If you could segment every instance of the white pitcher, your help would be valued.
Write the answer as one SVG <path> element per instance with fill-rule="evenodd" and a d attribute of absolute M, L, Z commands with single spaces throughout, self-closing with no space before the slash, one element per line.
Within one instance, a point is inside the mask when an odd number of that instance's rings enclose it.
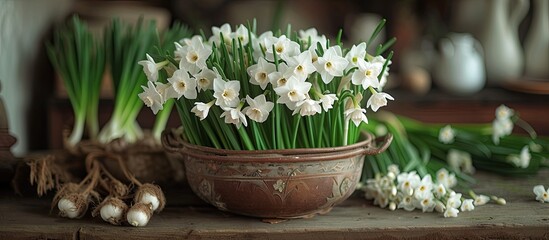
<path fill-rule="evenodd" d="M 487 77 L 490 82 L 499 83 L 508 80 L 515 80 L 522 77 L 524 68 L 524 59 L 522 48 L 519 41 L 518 30 L 519 25 L 527 13 L 529 6 L 529 0 L 489 0 L 485 3 L 487 6 L 486 19 L 484 20 L 483 27 L 480 34 L 479 39 L 484 49 L 485 60 Z"/>
<path fill-rule="evenodd" d="M 549 0 L 533 0 L 533 15 L 532 22 L 530 26 L 525 40 L 525 44 L 524 48 L 525 52 L 525 76 L 542 79 L 549 81 Z"/>
<path fill-rule="evenodd" d="M 485 70 L 482 55 L 482 49 L 479 42 L 470 35 L 465 33 L 461 34 L 455 33 L 451 33 L 448 37 L 440 40 L 440 53 L 437 60 L 434 65 L 433 71 L 434 79 L 438 86 L 447 91 L 458 94 L 468 94 L 476 92 L 483 88 L 485 83 Z"/>

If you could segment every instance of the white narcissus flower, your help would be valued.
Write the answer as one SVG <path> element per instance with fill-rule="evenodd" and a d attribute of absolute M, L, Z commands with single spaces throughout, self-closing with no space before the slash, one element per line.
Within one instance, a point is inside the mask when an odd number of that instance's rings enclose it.
<path fill-rule="evenodd" d="M 265 55 L 266 59 L 270 61 L 274 61 L 274 54 L 276 54 L 278 58 L 283 60 L 288 61 L 292 57 L 297 55 L 302 52 L 300 52 L 300 48 L 298 43 L 294 42 L 289 39 L 284 35 L 277 37 L 269 37 L 264 40 L 266 49 Z M 274 47 L 274 53 L 273 50 L 273 45 Z"/>
<path fill-rule="evenodd" d="M 171 83 L 167 83 L 155 82 L 156 86 L 156 91 L 161 95 L 162 99 L 162 103 L 164 103 L 169 99 L 173 98 L 177 98 L 180 96 L 179 95 L 173 87 Z"/>
<path fill-rule="evenodd" d="M 450 149 L 448 152 L 447 157 L 447 161 L 451 169 L 455 171 L 462 171 L 466 173 L 472 174 L 475 172 L 475 168 L 473 167 L 472 162 L 471 154 L 467 152 L 458 150 L 456 149 Z"/>
<path fill-rule="evenodd" d="M 253 53 L 254 59 L 259 59 L 260 57 L 264 57 L 264 51 L 265 53 L 267 49 L 265 43 L 266 45 L 266 39 L 274 36 L 272 31 L 268 31 L 263 33 L 258 37 L 257 37 L 256 41 L 252 41 L 252 46 L 254 51 Z"/>
<path fill-rule="evenodd" d="M 325 45 L 326 41 L 327 40 L 325 35 L 318 35 L 318 30 L 314 28 L 310 28 L 306 30 L 299 30 L 299 38 L 303 43 L 304 44 L 309 44 L 308 46 L 316 46 L 318 42 L 319 44 L 320 42 L 323 47 Z M 310 40 L 310 44 L 309 43 Z"/>
<path fill-rule="evenodd" d="M 196 116 L 200 118 L 200 120 L 204 120 L 208 115 L 210 109 L 213 105 L 215 102 L 215 100 L 208 103 L 196 102 L 195 101 L 195 105 L 191 110 Z"/>
<path fill-rule="evenodd" d="M 459 210 L 457 208 L 451 207 L 447 207 L 444 213 L 444 217 L 446 218 L 453 217 L 458 217 Z"/>
<path fill-rule="evenodd" d="M 346 109 L 344 113 L 346 121 L 352 120 L 356 127 L 357 126 L 358 127 L 362 121 L 363 122 L 368 123 L 368 120 L 365 114 L 366 114 L 366 109 L 363 109 L 359 107 L 353 107 L 353 108 Z"/>
<path fill-rule="evenodd" d="M 445 127 L 441 128 L 441 130 L 439 132 L 439 137 L 438 135 L 439 142 L 446 144 L 450 144 L 454 142 L 455 134 L 455 132 L 450 125 L 446 125 Z"/>
<path fill-rule="evenodd" d="M 460 211 L 461 210 L 462 212 L 469 211 L 473 211 L 475 207 L 473 204 L 474 199 L 465 199 L 461 205 Z"/>
<path fill-rule="evenodd" d="M 533 191 L 536 196 L 536 200 L 542 203 L 549 203 L 549 187 L 546 191 L 543 185 L 536 185 L 533 189 Z"/>
<path fill-rule="evenodd" d="M 269 74 L 275 72 L 276 68 L 274 64 L 267 62 L 264 58 L 260 57 L 257 63 L 247 68 L 247 72 L 250 77 L 249 83 L 260 86 L 262 90 L 266 90 L 265 89 L 270 81 L 269 78 Z"/>
<path fill-rule="evenodd" d="M 192 38 L 189 45 L 183 46 L 181 53 L 182 57 L 179 63 L 179 68 L 187 71 L 194 75 L 203 69 L 207 68 L 206 61 L 209 57 L 211 55 L 212 51 L 211 47 L 203 45 L 202 38 Z"/>
<path fill-rule="evenodd" d="M 420 176 L 414 171 L 413 171 L 406 173 L 402 173 L 397 176 L 397 182 L 399 190 L 402 192 L 406 195 L 413 195 L 414 189 L 419 185 L 421 181 Z"/>
<path fill-rule="evenodd" d="M 158 77 L 158 70 L 164 65 L 162 64 L 157 64 L 152 57 L 148 54 L 146 54 L 146 56 L 147 60 L 143 60 L 138 62 L 138 64 L 143 66 L 143 70 L 145 74 L 147 77 L 148 81 L 155 82 L 157 81 Z"/>
<path fill-rule="evenodd" d="M 414 201 L 412 196 L 404 196 L 398 205 L 399 210 L 401 208 L 407 211 L 412 211 L 416 208 L 414 205 Z"/>
<path fill-rule="evenodd" d="M 514 111 L 506 106 L 502 104 L 497 108 L 496 109 L 495 113 L 496 119 L 508 119 L 512 116 L 514 115 Z"/>
<path fill-rule="evenodd" d="M 428 197 L 428 196 L 421 199 L 418 199 L 419 204 L 418 209 L 419 207 L 422 211 L 423 212 L 433 212 L 434 208 L 436 207 L 436 203 L 432 197 L 433 196 Z"/>
<path fill-rule="evenodd" d="M 449 208 L 458 208 L 460 207 L 462 202 L 461 201 L 462 194 L 460 193 L 451 192 L 449 197 L 446 203 L 446 207 Z"/>
<path fill-rule="evenodd" d="M 511 134 L 513 129 L 514 125 L 511 119 L 509 118 L 497 118 L 493 121 L 492 126 L 492 131 L 493 129 L 492 135 L 492 139 L 495 144 L 499 144 L 500 137 L 501 138 Z"/>
<path fill-rule="evenodd" d="M 227 81 L 227 82 L 220 78 L 215 78 L 213 83 L 214 87 L 214 92 L 213 96 L 217 99 L 216 100 L 215 104 L 221 107 L 236 107 L 240 102 L 239 96 L 240 86 L 240 82 L 235 80 L 233 81 Z"/>
<path fill-rule="evenodd" d="M 274 88 L 274 90 L 279 97 L 278 102 L 285 104 L 292 110 L 291 105 L 296 103 L 305 99 L 312 85 L 310 82 L 301 81 L 296 78 L 292 76 L 287 81 L 284 85 Z"/>
<path fill-rule="evenodd" d="M 457 184 L 457 180 L 454 173 L 452 173 L 450 174 L 447 169 L 443 168 L 442 168 L 438 170 L 436 174 L 437 178 L 437 182 L 442 184 L 448 189 L 452 188 L 453 187 Z"/>
<path fill-rule="evenodd" d="M 196 99 L 197 95 L 196 86 L 196 81 L 195 79 L 191 79 L 186 71 L 180 70 L 176 70 L 172 76 L 166 80 L 170 83 L 177 94 L 177 98 L 178 100 L 181 96 L 185 96 L 185 98 L 190 99 Z"/>
<path fill-rule="evenodd" d="M 389 76 L 389 66 L 391 65 L 391 61 L 390 60 L 387 64 L 387 65 L 384 72 L 383 73 L 380 78 L 380 84 L 379 89 L 383 88 L 386 85 L 388 76 Z M 378 55 L 371 60 L 372 63 L 381 63 L 382 65 L 383 66 L 387 60 L 380 55 Z"/>
<path fill-rule="evenodd" d="M 354 85 L 362 85 L 364 89 L 367 89 L 368 87 L 379 88 L 380 84 L 378 77 L 382 70 L 383 64 L 379 63 L 368 62 L 363 59 L 358 59 L 358 68 L 352 75 L 352 80 L 351 80 Z"/>
<path fill-rule="evenodd" d="M 248 44 L 250 39 L 249 40 L 248 30 L 245 26 L 241 24 L 236 30 L 233 34 L 232 32 L 231 35 L 232 38 L 237 40 L 237 45 L 239 44 L 238 41 L 240 41 L 243 47 L 244 46 Z"/>
<path fill-rule="evenodd" d="M 185 41 L 181 40 L 179 44 L 178 42 L 174 42 L 175 47 L 174 54 L 174 59 L 178 61 L 179 61 L 184 57 L 184 53 L 185 49 L 181 44 L 185 44 L 184 43 L 180 43 L 183 42 Z M 187 39 L 187 41 L 191 41 L 189 40 Z"/>
<path fill-rule="evenodd" d="M 370 107 L 376 113 L 379 108 L 387 105 L 387 99 L 390 100 L 394 100 L 394 98 L 388 94 L 386 93 L 381 92 L 377 92 L 373 94 L 370 97 L 367 102 L 367 107 Z"/>
<path fill-rule="evenodd" d="M 531 158 L 531 155 L 529 151 L 529 146 L 527 145 L 523 147 L 520 154 L 520 165 L 522 168 L 526 168 L 529 166 Z"/>
<path fill-rule="evenodd" d="M 321 106 L 319 101 L 316 101 L 309 98 L 306 98 L 296 104 L 296 107 L 292 114 L 293 115 L 300 113 L 301 116 L 311 116 L 321 112 L 322 110 Z"/>
<path fill-rule="evenodd" d="M 291 71 L 291 74 L 301 81 L 305 81 L 308 78 L 309 74 L 313 73 L 316 69 L 312 62 L 311 54 L 309 51 L 305 51 L 294 57 L 290 57 L 287 61 L 288 69 L 287 71 Z"/>
<path fill-rule="evenodd" d="M 292 77 L 292 72 L 288 70 L 288 66 L 285 64 L 279 64 L 279 71 L 271 72 L 268 76 L 270 82 L 273 86 L 274 88 L 284 86 L 287 82 L 290 77 Z"/>
<path fill-rule="evenodd" d="M 399 166 L 395 164 L 390 164 L 387 168 L 388 173 L 393 173 L 395 176 L 399 174 L 400 172 Z"/>
<path fill-rule="evenodd" d="M 438 213 L 442 213 L 445 212 L 446 208 L 444 204 L 440 201 L 439 200 L 435 200 L 435 211 L 440 212 Z"/>
<path fill-rule="evenodd" d="M 343 76 L 344 71 L 347 67 L 348 63 L 348 60 L 342 57 L 342 51 L 340 46 L 332 46 L 325 51 L 323 56 L 318 58 L 314 65 L 315 65 L 317 71 L 321 76 L 322 81 L 327 84 L 331 82 L 334 77 L 338 77 Z"/>
<path fill-rule="evenodd" d="M 320 102 L 322 103 L 322 107 L 324 110 L 324 111 L 328 112 L 329 109 L 333 108 L 333 105 L 336 100 L 338 100 L 338 99 L 335 94 L 325 94 L 320 97 Z"/>
<path fill-rule="evenodd" d="M 243 111 L 249 118 L 257 122 L 261 123 L 265 121 L 268 117 L 270 112 L 273 108 L 275 103 L 266 101 L 265 95 L 262 95 L 264 94 L 256 96 L 253 100 L 250 96 L 246 96 L 246 102 L 247 102 L 249 106 L 245 107 Z"/>
<path fill-rule="evenodd" d="M 430 175 L 426 175 L 420 182 L 418 186 L 414 189 L 414 195 L 417 200 L 428 198 L 432 198 L 432 195 L 433 183 Z"/>
<path fill-rule="evenodd" d="M 363 59 L 364 60 L 366 56 L 366 44 L 367 43 L 363 42 L 358 45 L 353 45 L 351 49 L 346 55 L 345 57 L 349 62 L 348 68 L 357 67 L 358 67 L 358 63 L 359 59 Z"/>
<path fill-rule="evenodd" d="M 474 198 L 474 204 L 475 206 L 479 206 L 484 205 L 490 201 L 490 197 L 489 197 L 485 195 L 479 195 Z"/>
<path fill-rule="evenodd" d="M 239 108 L 223 107 L 224 112 L 220 115 L 221 118 L 225 117 L 224 118 L 225 123 L 237 125 L 235 126 L 239 129 L 241 125 L 247 126 L 247 121 L 245 116 L 240 110 L 240 106 Z"/>
<path fill-rule="evenodd" d="M 221 35 L 223 35 L 223 43 L 227 45 L 231 45 L 232 43 L 232 38 L 231 40 L 232 32 L 231 27 L 227 22 L 220 27 L 212 27 L 212 35 L 209 40 L 210 43 L 215 43 L 219 46 L 221 42 Z"/>
<path fill-rule="evenodd" d="M 440 198 L 444 196 L 445 195 L 447 191 L 446 190 L 446 186 L 445 188 L 444 184 L 440 183 L 435 187 L 435 189 L 434 193 L 436 197 Z"/>
<path fill-rule="evenodd" d="M 147 81 L 148 87 L 142 86 L 144 92 L 138 94 L 139 98 L 143 101 L 146 106 L 151 108 L 154 114 L 157 114 L 159 110 L 163 110 L 163 104 L 162 106 L 163 101 L 162 97 L 158 91 L 157 91 L 155 86 L 152 82 L 148 81 L 148 83 Z"/>
<path fill-rule="evenodd" d="M 199 91 L 203 91 L 211 89 L 213 89 L 213 81 L 218 75 L 214 71 L 207 68 L 204 68 L 201 72 L 195 75 L 194 76 L 194 77 L 196 81 L 197 87 Z"/>
<path fill-rule="evenodd" d="M 527 145 L 523 147 L 520 153 L 520 155 L 510 155 L 506 158 L 518 167 L 522 168 L 526 168 L 529 166 L 531 158 L 531 155 L 529 151 L 529 146 Z"/>

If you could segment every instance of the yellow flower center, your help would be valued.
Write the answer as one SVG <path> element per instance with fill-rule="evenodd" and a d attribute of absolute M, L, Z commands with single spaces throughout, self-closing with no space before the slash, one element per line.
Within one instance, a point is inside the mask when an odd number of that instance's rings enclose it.
<path fill-rule="evenodd" d="M 299 71 L 302 71 L 303 69 L 302 65 L 298 65 L 296 69 Z"/>
<path fill-rule="evenodd" d="M 193 53 L 189 53 L 187 56 L 187 61 L 191 63 L 194 63 L 198 61 L 199 57 L 196 53 L 192 52 Z"/>
<path fill-rule="evenodd" d="M 298 93 L 294 90 L 290 90 L 292 91 L 289 91 L 288 95 L 291 97 L 298 95 L 296 94 Z"/>
<path fill-rule="evenodd" d="M 148 96 L 146 97 L 144 102 L 147 107 L 151 107 L 153 105 L 153 101 L 151 97 Z"/>
<path fill-rule="evenodd" d="M 352 60 L 353 63 L 357 63 L 358 59 L 357 57 L 353 57 Z"/>
<path fill-rule="evenodd" d="M 365 76 L 369 77 L 370 76 L 372 75 L 372 71 L 370 70 L 366 70 L 365 72 Z"/>

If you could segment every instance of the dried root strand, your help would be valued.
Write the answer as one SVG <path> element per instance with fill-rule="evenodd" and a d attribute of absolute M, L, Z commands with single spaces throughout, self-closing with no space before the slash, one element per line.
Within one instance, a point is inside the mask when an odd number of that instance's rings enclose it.
<path fill-rule="evenodd" d="M 37 158 L 28 159 L 27 164 L 30 168 L 30 184 L 32 185 L 37 184 L 37 192 L 38 196 L 42 196 L 52 189 L 60 186 L 62 182 L 66 182 L 69 178 L 68 174 L 58 166 L 55 162 L 55 157 L 52 155 L 48 155 Z"/>
<path fill-rule="evenodd" d="M 166 200 L 163 192 L 159 186 L 149 183 L 147 183 L 140 186 L 137 190 L 135 194 L 134 201 L 135 203 L 139 203 L 150 204 L 151 210 L 158 213 L 162 211 L 166 204 Z"/>

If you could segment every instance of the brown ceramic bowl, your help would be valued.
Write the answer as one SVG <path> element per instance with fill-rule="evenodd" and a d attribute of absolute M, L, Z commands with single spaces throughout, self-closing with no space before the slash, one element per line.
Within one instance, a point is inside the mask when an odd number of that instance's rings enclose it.
<path fill-rule="evenodd" d="M 267 218 L 303 218 L 329 212 L 332 207 L 348 198 L 353 192 L 362 172 L 364 155 L 378 154 L 386 149 L 392 140 L 392 136 L 387 136 L 381 139 L 374 139 L 371 134 L 365 133 L 362 141 L 348 146 L 328 148 L 242 151 L 218 149 L 194 145 L 178 139 L 170 132 L 166 132 L 163 137 L 163 145 L 167 151 L 177 151 L 186 156 L 184 162 L 188 182 L 193 191 L 202 199 L 221 210 L 248 216 Z"/>

